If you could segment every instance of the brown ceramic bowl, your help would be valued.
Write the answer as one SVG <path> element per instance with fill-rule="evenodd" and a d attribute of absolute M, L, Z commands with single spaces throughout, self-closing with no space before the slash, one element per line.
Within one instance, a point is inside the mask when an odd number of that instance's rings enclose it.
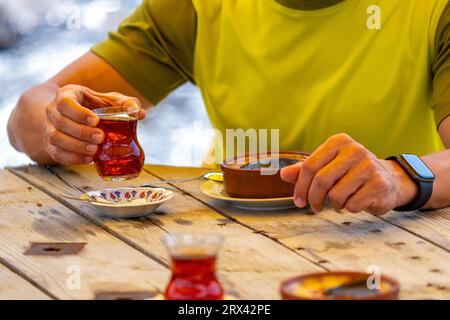
<path fill-rule="evenodd" d="M 324 272 L 308 274 L 292 278 L 282 282 L 280 289 L 281 296 L 285 300 L 397 300 L 399 295 L 400 287 L 397 281 L 387 276 L 382 275 L 380 279 L 381 287 L 377 290 L 373 290 L 367 289 L 366 281 L 371 274 L 360 272 L 356 272 L 340 271 L 338 272 Z"/>
<path fill-rule="evenodd" d="M 275 154 L 269 154 L 264 157 L 257 154 L 248 154 L 225 161 L 221 166 L 223 173 L 225 192 L 232 197 L 237 198 L 277 198 L 292 197 L 294 189 L 294 185 L 283 181 L 280 176 L 280 168 L 306 159 L 308 154 L 302 152 L 286 151 L 281 151 Z M 277 156 L 279 160 L 279 167 L 272 169 L 263 166 L 264 164 Z"/>

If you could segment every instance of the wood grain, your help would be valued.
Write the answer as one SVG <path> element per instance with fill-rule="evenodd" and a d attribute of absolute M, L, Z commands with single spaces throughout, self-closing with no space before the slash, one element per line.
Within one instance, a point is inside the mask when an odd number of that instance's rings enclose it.
<path fill-rule="evenodd" d="M 446 208 L 439 210 L 418 212 L 420 211 L 397 213 L 399 212 L 392 212 L 381 218 L 384 219 L 395 225 L 421 237 L 450 252 L 450 208 Z"/>
<path fill-rule="evenodd" d="M 43 292 L 14 272 L 5 267 L 4 265 L 0 264 L 0 300 L 47 300 L 51 299 L 48 295 Z"/>
<path fill-rule="evenodd" d="M 100 216 L 87 205 L 60 198 L 70 206 L 78 206 L 80 214 L 85 215 L 95 223 L 144 252 L 151 254 L 169 264 L 169 258 L 161 240 L 168 233 L 192 232 L 205 233 L 216 233 L 224 235 L 226 239 L 223 249 L 220 254 L 218 264 L 219 274 L 229 292 L 239 298 L 270 299 L 279 299 L 278 287 L 280 282 L 288 277 L 301 273 L 323 270 L 324 269 L 308 261 L 293 251 L 274 241 L 228 219 L 196 200 L 177 191 L 172 200 L 159 209 L 158 214 L 145 218 L 131 220 L 119 219 L 110 219 Z M 48 171 L 38 167 L 29 167 L 15 172 L 33 183 L 38 184 L 54 197 L 59 197 L 60 193 L 73 194 L 77 191 L 73 187 L 83 190 L 94 190 L 110 185 L 99 179 L 91 167 L 80 167 L 73 169 L 54 168 L 57 176 Z M 133 180 L 133 184 L 138 185 L 156 178 L 144 173 L 137 180 Z M 131 184 L 130 182 L 115 183 L 116 186 Z M 71 186 L 62 182 L 63 180 L 69 182 Z"/>
<path fill-rule="evenodd" d="M 1 170 L 0 175 L 2 186 L 0 194 L 0 245 L 2 249 L 0 253 L 1 260 L 12 266 L 60 299 L 93 299 L 98 291 L 116 291 L 163 290 L 170 273 L 165 267 L 144 255 L 136 250 L 67 208 L 44 193 L 33 187 L 8 171 Z M 41 256 L 23 255 L 29 247 L 31 242 L 87 242 L 86 246 L 78 255 L 62 256 Z M 80 289 L 67 284 L 79 269 L 81 278 Z"/>
<path fill-rule="evenodd" d="M 232 219 L 282 243 L 328 269 L 352 269 L 365 271 L 369 266 L 376 265 L 384 272 L 399 279 L 402 284 L 402 298 L 450 298 L 450 258 L 448 240 L 450 235 L 448 210 L 425 213 L 402 213 L 392 214 L 384 218 L 378 218 L 366 213 L 353 214 L 328 210 L 316 215 L 310 215 L 304 210 L 286 210 L 282 212 L 246 212 L 219 201 L 209 199 L 198 190 L 202 181 L 194 181 L 175 185 L 179 188 Z M 181 168 L 161 166 L 146 166 L 147 170 L 162 179 L 185 178 L 198 175 L 205 170 L 196 168 Z"/>
<path fill-rule="evenodd" d="M 90 167 L 68 168 L 53 168 L 56 175 L 47 170 L 35 166 L 13 171 L 72 208 L 91 221 L 147 255 L 152 255 L 166 263 L 168 258 L 160 241 L 161 237 L 168 232 L 192 231 L 197 232 L 224 232 L 229 238 L 219 260 L 220 275 L 228 290 L 240 297 L 277 298 L 278 281 L 290 275 L 307 272 L 320 266 L 324 269 L 353 269 L 365 271 L 368 266 L 377 265 L 383 272 L 399 279 L 402 285 L 402 298 L 449 298 L 449 255 L 444 240 L 449 238 L 446 227 L 430 222 L 437 233 L 431 240 L 430 226 L 411 231 L 401 222 L 390 222 L 387 217 L 382 219 L 363 213 L 356 215 L 335 212 L 330 210 L 314 216 L 303 210 L 287 210 L 280 212 L 247 212 L 233 208 L 226 204 L 208 199 L 199 192 L 200 180 L 176 185 L 181 191 L 175 196 L 174 201 L 163 206 L 157 214 L 144 219 L 132 220 L 112 220 L 97 216 L 87 205 L 67 202 L 58 196 L 63 192 L 73 195 L 107 186 Z M 147 170 L 164 179 L 181 178 L 199 175 L 203 169 L 148 166 Z M 138 180 L 132 182 L 137 185 L 157 179 L 149 174 L 143 174 Z M 305 260 L 291 257 L 294 251 L 300 256 L 316 264 L 305 264 Z M 256 242 L 247 233 L 258 236 Z M 414 219 L 408 219 L 414 226 Z M 429 219 L 433 220 L 434 216 L 430 214 Z"/>

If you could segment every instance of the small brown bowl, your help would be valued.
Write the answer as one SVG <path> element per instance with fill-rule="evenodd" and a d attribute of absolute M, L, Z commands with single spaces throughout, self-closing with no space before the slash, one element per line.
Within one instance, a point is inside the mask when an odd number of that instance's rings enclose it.
<path fill-rule="evenodd" d="M 223 173 L 225 192 L 232 197 L 237 198 L 279 198 L 292 197 L 294 189 L 294 185 L 283 181 L 280 176 L 280 169 L 276 168 L 272 169 L 261 166 L 261 162 L 266 162 L 278 156 L 280 167 L 293 164 L 297 162 L 304 161 L 308 155 L 307 153 L 290 151 L 281 151 L 277 153 L 269 153 L 265 156 L 254 154 L 248 154 L 225 161 L 221 166 Z"/>
<path fill-rule="evenodd" d="M 289 300 L 397 300 L 399 295 L 400 287 L 399 282 L 390 277 L 382 275 L 380 278 L 381 287 L 377 290 L 373 290 L 367 289 L 366 282 L 371 275 L 363 272 L 340 271 L 336 272 L 324 272 L 307 274 L 289 279 L 281 283 L 280 292 L 283 300 Z"/>

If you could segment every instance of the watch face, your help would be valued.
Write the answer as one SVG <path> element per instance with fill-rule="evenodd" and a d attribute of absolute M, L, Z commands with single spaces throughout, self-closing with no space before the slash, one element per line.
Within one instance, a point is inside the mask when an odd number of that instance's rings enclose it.
<path fill-rule="evenodd" d="M 406 161 L 406 162 L 409 166 L 416 174 L 420 179 L 432 180 L 435 178 L 433 173 L 431 171 L 419 157 L 415 155 L 411 154 L 404 154 L 400 156 Z"/>

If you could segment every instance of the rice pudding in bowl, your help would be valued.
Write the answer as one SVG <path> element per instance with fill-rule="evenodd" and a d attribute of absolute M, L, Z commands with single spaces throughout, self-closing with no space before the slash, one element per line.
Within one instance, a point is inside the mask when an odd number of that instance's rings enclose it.
<path fill-rule="evenodd" d="M 361 272 L 353 272 L 339 271 L 337 272 L 328 272 L 314 273 L 292 278 L 285 281 L 281 284 L 280 292 L 283 299 L 288 300 L 394 300 L 398 299 L 399 291 L 399 283 L 395 280 L 384 275 L 380 276 L 379 287 L 376 286 L 376 282 L 372 281 L 373 274 Z"/>

